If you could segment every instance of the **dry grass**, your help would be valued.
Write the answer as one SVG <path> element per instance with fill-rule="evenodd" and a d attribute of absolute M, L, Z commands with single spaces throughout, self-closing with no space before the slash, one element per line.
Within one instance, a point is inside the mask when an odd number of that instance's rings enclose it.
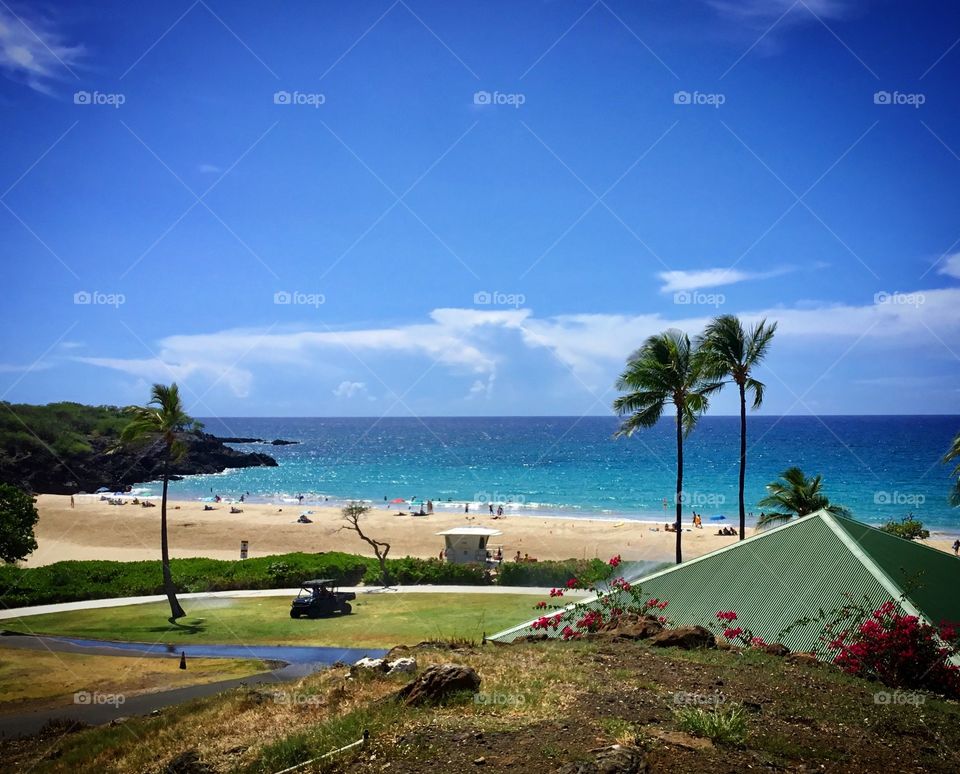
<path fill-rule="evenodd" d="M 130 695 L 247 676 L 268 669 L 261 661 L 249 659 L 191 659 L 187 670 L 180 670 L 178 658 L 134 658 L 46 652 L 0 647 L 0 713 L 18 712 L 54 704 L 56 700 L 83 691 Z"/>

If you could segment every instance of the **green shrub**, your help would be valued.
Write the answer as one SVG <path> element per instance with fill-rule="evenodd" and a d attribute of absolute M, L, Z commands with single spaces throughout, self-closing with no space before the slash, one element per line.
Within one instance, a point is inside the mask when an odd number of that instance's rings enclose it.
<path fill-rule="evenodd" d="M 497 580 L 498 585 L 519 586 L 563 587 L 571 578 L 577 578 L 587 586 L 606 580 L 613 570 L 608 564 L 598 559 L 585 560 L 569 559 L 557 561 L 521 562 L 504 561 L 499 568 Z"/>
<path fill-rule="evenodd" d="M 462 564 L 446 563 L 434 558 L 424 560 L 412 557 L 406 557 L 387 561 L 388 574 L 393 583 L 403 585 L 484 585 L 490 583 L 489 574 L 481 564 Z M 366 585 L 379 585 L 380 581 L 379 565 L 372 561 L 363 580 Z"/>

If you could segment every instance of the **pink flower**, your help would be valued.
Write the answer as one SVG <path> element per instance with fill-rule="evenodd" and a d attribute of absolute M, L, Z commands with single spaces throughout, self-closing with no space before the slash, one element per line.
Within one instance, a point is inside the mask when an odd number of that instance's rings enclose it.
<path fill-rule="evenodd" d="M 610 567 L 614 568 L 618 567 L 621 563 L 621 555 L 616 555 L 610 559 L 608 563 Z"/>

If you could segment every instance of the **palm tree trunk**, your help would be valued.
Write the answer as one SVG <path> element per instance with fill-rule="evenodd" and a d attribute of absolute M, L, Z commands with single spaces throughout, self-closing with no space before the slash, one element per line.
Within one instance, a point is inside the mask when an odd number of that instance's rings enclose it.
<path fill-rule="evenodd" d="M 186 615 L 176 596 L 176 591 L 172 578 L 169 561 L 169 553 L 167 529 L 167 500 L 169 475 L 168 471 L 169 463 L 169 449 L 164 461 L 161 512 L 161 554 L 164 591 L 167 597 L 171 612 L 171 620 L 175 620 Z"/>
<path fill-rule="evenodd" d="M 683 465 L 683 440 L 681 412 L 678 406 L 676 423 L 677 427 L 677 468 L 676 491 L 676 519 L 675 523 L 676 537 L 676 564 L 682 563 L 681 535 L 682 511 Z"/>
<path fill-rule="evenodd" d="M 739 479 L 739 540 L 745 540 L 745 505 L 744 501 L 745 479 L 746 457 L 746 418 L 745 385 L 740 383 L 739 387 L 740 401 L 740 456 Z"/>

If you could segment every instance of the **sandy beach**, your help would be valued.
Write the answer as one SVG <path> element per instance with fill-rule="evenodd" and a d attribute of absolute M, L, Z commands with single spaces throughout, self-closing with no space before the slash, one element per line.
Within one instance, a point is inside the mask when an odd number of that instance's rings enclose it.
<path fill-rule="evenodd" d="M 491 547 L 502 547 L 505 557 L 512 558 L 517 551 L 539 559 L 606 558 L 619 553 L 625 561 L 673 561 L 675 534 L 652 530 L 652 523 L 617 519 L 610 520 L 516 515 L 494 520 L 489 514 L 437 513 L 423 517 L 398 514 L 397 508 L 375 507 L 364 519 L 372 536 L 391 543 L 392 557 L 413 556 L 425 558 L 439 555 L 444 540 L 434 533 L 457 526 L 480 525 L 500 529 L 504 535 L 491 539 Z M 237 503 L 243 512 L 231 515 L 229 503 L 215 504 L 213 511 L 203 511 L 204 503 L 193 501 L 170 501 L 168 518 L 171 555 L 177 557 L 239 558 L 240 540 L 248 540 L 250 557 L 301 551 L 338 551 L 373 555 L 354 532 L 341 530 L 343 523 L 338 507 Z M 37 501 L 40 517 L 36 531 L 38 548 L 24 564 L 34 567 L 64 560 L 99 559 L 130 561 L 159 557 L 159 509 L 130 504 L 112 505 L 93 496 L 77 496 L 72 509 L 69 496 L 41 495 Z M 683 533 L 684 558 L 693 558 L 733 543 L 737 538 L 717 535 L 715 524 Z M 949 552 L 950 540 L 929 540 L 927 544 Z M 295 523 L 302 510 L 311 510 L 312 524 Z"/>
<path fill-rule="evenodd" d="M 439 555 L 444 540 L 434 533 L 457 526 L 480 525 L 500 529 L 504 535 L 491 539 L 491 547 L 501 546 L 506 557 L 513 557 L 517 551 L 541 559 L 609 557 L 619 553 L 625 561 L 649 560 L 670 561 L 674 555 L 675 534 L 652 530 L 653 524 L 622 519 L 609 520 L 516 515 L 494 520 L 489 514 L 437 513 L 423 517 L 398 514 L 396 506 L 375 508 L 364 518 L 372 536 L 391 543 L 391 557 L 414 556 L 425 558 Z M 248 540 L 250 557 L 300 551 L 340 551 L 373 555 L 354 532 L 340 530 L 343 523 L 338 507 L 237 503 L 243 512 L 231 515 L 229 503 L 214 504 L 215 511 L 203 511 L 204 503 L 193 501 L 170 501 L 168 514 L 171 555 L 177 557 L 239 558 L 240 540 Z M 134 504 L 112 505 L 93 496 L 75 496 L 75 507 L 71 509 L 69 496 L 39 495 L 37 502 L 40 518 L 36 531 L 38 548 L 25 563 L 33 567 L 69 559 L 143 560 L 159 558 L 159 508 L 144 508 Z M 732 543 L 736 538 L 715 536 L 716 528 L 705 527 L 684 533 L 684 553 L 692 558 Z M 295 523 L 302 510 L 311 510 L 312 524 Z"/>

